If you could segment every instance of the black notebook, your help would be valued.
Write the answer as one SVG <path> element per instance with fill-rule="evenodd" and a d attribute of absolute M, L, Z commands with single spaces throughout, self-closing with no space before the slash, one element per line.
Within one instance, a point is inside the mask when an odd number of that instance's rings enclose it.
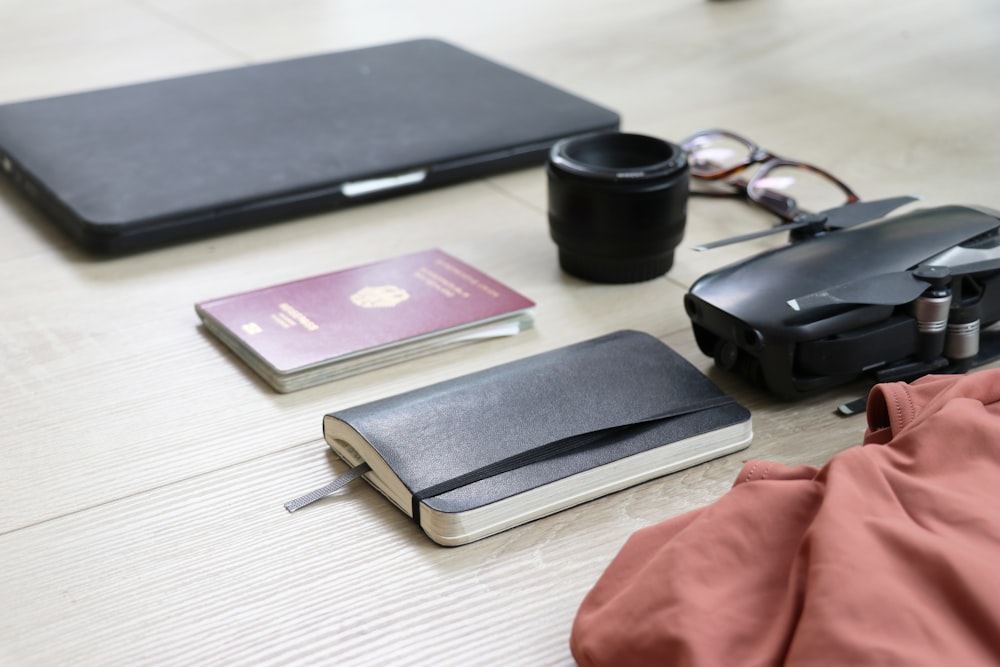
<path fill-rule="evenodd" d="M 563 90 L 439 40 L 424 39 L 261 64 L 63 96 L 0 105 L 0 171 L 84 246 L 101 251 L 124 251 L 415 190 L 545 161 L 548 148 L 561 137 L 618 127 L 618 114 Z"/>
<path fill-rule="evenodd" d="M 628 487 L 747 447 L 752 439 L 751 414 L 673 350 L 654 337 L 637 331 L 622 331 L 324 416 L 323 434 L 331 449 L 353 468 L 347 479 L 360 475 L 412 519 L 437 543 L 448 546 L 463 544 Z M 285 505 L 291 511 L 322 497 L 339 486 L 337 482 Z"/>

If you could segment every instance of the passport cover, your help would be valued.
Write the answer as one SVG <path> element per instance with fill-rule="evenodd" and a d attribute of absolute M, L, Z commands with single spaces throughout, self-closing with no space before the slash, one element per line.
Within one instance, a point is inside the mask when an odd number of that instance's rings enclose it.
<path fill-rule="evenodd" d="M 438 249 L 434 249 L 200 303 L 194 307 L 206 326 L 244 358 L 263 362 L 262 374 L 279 377 L 393 348 L 466 327 L 528 312 L 534 302 L 476 269 Z"/>
<path fill-rule="evenodd" d="M 328 415 L 324 419 L 324 436 L 333 450 L 353 466 L 367 462 L 373 470 L 364 477 L 416 520 L 432 539 L 444 545 L 460 544 L 602 495 L 748 446 L 752 436 L 750 413 L 676 352 L 651 335 L 635 331 L 622 331 Z"/>

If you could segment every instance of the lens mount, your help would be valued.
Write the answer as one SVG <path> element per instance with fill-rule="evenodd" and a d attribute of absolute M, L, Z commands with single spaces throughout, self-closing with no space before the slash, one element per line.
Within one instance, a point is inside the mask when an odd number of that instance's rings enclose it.
<path fill-rule="evenodd" d="M 632 180 L 652 179 L 668 176 L 687 167 L 686 153 L 679 147 L 657 138 L 644 135 L 610 132 L 565 139 L 554 145 L 550 153 L 550 163 L 553 167 L 576 175 L 603 180 Z"/>
<path fill-rule="evenodd" d="M 689 172 L 686 153 L 677 146 L 657 138 L 642 135 L 611 132 L 581 136 L 560 141 L 551 150 L 547 167 L 550 235 L 558 247 L 560 266 L 568 273 L 587 280 L 608 283 L 638 282 L 662 275 L 671 268 L 675 248 L 681 241 L 685 227 Z"/>

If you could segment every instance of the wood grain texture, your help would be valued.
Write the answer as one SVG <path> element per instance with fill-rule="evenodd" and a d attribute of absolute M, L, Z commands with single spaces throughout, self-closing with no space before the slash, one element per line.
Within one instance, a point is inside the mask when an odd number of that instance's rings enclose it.
<path fill-rule="evenodd" d="M 547 229 L 545 173 L 538 167 L 414 195 L 114 259 L 95 259 L 79 251 L 4 182 L 0 184 L 0 570 L 0 663 L 13 665 L 266 664 L 569 665 L 568 633 L 579 602 L 629 535 L 637 529 L 710 502 L 725 493 L 748 457 L 816 465 L 862 440 L 864 420 L 836 418 L 832 408 L 865 389 L 858 384 L 798 403 L 782 403 L 717 370 L 696 348 L 680 300 L 690 283 L 707 271 L 781 242 L 777 237 L 707 253 L 690 252 L 691 245 L 769 226 L 773 221 L 736 200 L 691 199 L 686 237 L 668 276 L 633 286 L 592 285 L 561 274 Z M 0 103 L 414 37 L 439 36 L 619 110 L 625 129 L 677 140 L 698 129 L 715 125 L 740 131 L 780 154 L 823 165 L 868 198 L 913 193 L 927 205 L 971 203 L 1000 207 L 996 91 L 1000 89 L 1000 5 L 990 1 L 888 3 L 834 0 L 795 3 L 769 0 L 423 2 L 307 0 L 293 3 L 248 3 L 241 0 L 97 0 L 93 2 L 0 0 Z M 372 490 L 361 484 L 291 516 L 280 505 L 344 469 L 318 440 L 323 413 L 620 329 L 643 329 L 665 340 L 753 410 L 756 438 L 748 451 L 633 488 L 465 547 L 438 548 Z M 275 394 L 199 327 L 192 305 L 200 300 L 438 246 L 537 300 L 537 328 L 510 340 L 482 343 L 288 395 Z"/>

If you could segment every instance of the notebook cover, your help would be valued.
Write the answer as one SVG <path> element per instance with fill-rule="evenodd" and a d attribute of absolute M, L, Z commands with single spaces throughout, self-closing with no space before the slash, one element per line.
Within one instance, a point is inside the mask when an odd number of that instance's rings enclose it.
<path fill-rule="evenodd" d="M 412 494 L 489 464 L 563 438 L 635 422 L 680 406 L 704 404 L 715 406 L 662 421 L 640 425 L 592 446 L 506 472 L 423 501 L 428 507 L 445 513 L 466 511 L 649 449 L 750 420 L 750 413 L 723 392 L 689 362 L 653 336 L 636 331 L 622 331 L 328 415 L 350 425 L 375 448 Z"/>
<path fill-rule="evenodd" d="M 229 331 L 275 371 L 285 373 L 381 348 L 397 343 L 531 308 L 534 302 L 478 270 L 440 250 L 434 249 L 195 304 L 197 313 Z"/>
<path fill-rule="evenodd" d="M 549 146 L 563 136 L 618 127 L 618 116 L 609 110 L 439 40 L 425 39 L 320 55 L 0 106 L 0 170 L 81 242 L 96 250 L 119 251 L 332 207 L 544 161 Z M 388 189 L 365 191 L 349 199 L 343 184 L 405 174 Z"/>

